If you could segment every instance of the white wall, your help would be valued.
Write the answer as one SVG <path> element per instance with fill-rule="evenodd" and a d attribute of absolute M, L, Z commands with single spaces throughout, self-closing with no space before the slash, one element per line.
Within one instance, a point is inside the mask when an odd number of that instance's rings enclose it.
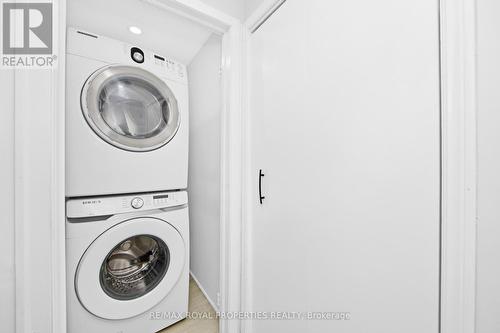
<path fill-rule="evenodd" d="M 247 18 L 266 0 L 245 0 L 245 17 Z"/>
<path fill-rule="evenodd" d="M 200 1 L 225 13 L 238 19 L 243 20 L 245 16 L 245 0 L 202 0 Z"/>
<path fill-rule="evenodd" d="M 9 332 L 14 332 L 15 327 L 15 283 L 14 222 L 14 74 L 12 70 L 0 70 L 0 107 L 2 118 L 0 122 L 0 155 L 2 161 L 0 165 L 0 209 L 1 213 L 0 218 L 1 236 L 0 247 L 2 271 L 0 275 L 0 292 L 1 296 L 0 301 L 0 323 L 2 323 L 2 331 Z"/>
<path fill-rule="evenodd" d="M 217 294 L 219 290 L 220 212 L 220 143 L 222 95 L 221 88 L 221 78 L 219 73 L 221 60 L 221 39 L 217 36 L 212 36 L 202 48 L 188 68 L 190 87 L 190 141 L 189 164 L 189 181 L 188 185 L 190 210 L 191 270 L 213 303 L 217 303 Z"/>
<path fill-rule="evenodd" d="M 478 238 L 477 261 L 477 333 L 495 333 L 500 332 L 500 191 L 500 41 L 499 37 L 500 25 L 500 2 L 496 0 L 478 0 L 478 125 Z"/>
<path fill-rule="evenodd" d="M 230 15 L 243 21 L 251 15 L 265 0 L 200 0 L 210 6 L 215 8 Z"/>

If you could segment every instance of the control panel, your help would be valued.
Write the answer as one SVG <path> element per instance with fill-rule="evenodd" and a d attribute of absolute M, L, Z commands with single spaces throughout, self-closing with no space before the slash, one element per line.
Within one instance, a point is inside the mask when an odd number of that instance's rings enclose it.
<path fill-rule="evenodd" d="M 99 197 L 76 199 L 72 199 L 67 202 L 67 218 L 77 218 L 112 215 L 120 214 L 139 211 L 168 208 L 186 205 L 188 202 L 187 192 L 182 191 L 176 192 L 165 192 L 131 195 L 115 196 Z"/>
<path fill-rule="evenodd" d="M 130 52 L 130 57 L 132 61 L 139 64 L 147 70 L 151 70 L 155 74 L 169 79 L 186 82 L 187 77 L 187 70 L 186 66 L 180 63 L 148 50 L 144 50 L 128 44 L 123 45 L 125 53 Z"/>
<path fill-rule="evenodd" d="M 187 82 L 187 69 L 185 65 L 181 63 L 168 58 L 151 50 L 144 49 L 138 45 L 131 44 L 112 39 L 107 37 L 85 31 L 69 28 L 67 42 L 67 53 L 86 57 L 110 64 L 127 64 L 139 66 L 147 70 L 160 77 L 186 84 Z"/>
<path fill-rule="evenodd" d="M 132 199 L 131 204 L 132 208 L 137 209 L 139 209 L 143 207 L 144 205 L 144 200 L 140 197 L 136 197 Z"/>
<path fill-rule="evenodd" d="M 153 53 L 152 58 L 153 56 L 152 62 L 153 62 L 155 66 L 161 67 L 166 71 L 169 76 L 173 76 L 181 80 L 185 78 L 187 74 L 186 73 L 186 67 L 183 65 L 172 60 L 163 57 Z"/>

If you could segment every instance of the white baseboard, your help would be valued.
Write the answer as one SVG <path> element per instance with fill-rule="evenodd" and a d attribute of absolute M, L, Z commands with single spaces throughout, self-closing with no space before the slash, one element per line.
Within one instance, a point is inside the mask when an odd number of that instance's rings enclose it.
<path fill-rule="evenodd" d="M 194 272 L 190 271 L 190 274 L 193 279 L 196 283 L 206 298 L 210 304 L 214 309 L 217 312 L 219 312 L 219 309 L 215 302 L 211 299 L 206 291 L 200 282 L 193 273 Z"/>

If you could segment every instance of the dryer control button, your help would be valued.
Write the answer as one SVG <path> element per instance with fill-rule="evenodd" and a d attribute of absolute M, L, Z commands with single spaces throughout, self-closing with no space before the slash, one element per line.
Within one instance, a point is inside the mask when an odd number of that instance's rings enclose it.
<path fill-rule="evenodd" d="M 138 209 L 142 208 L 144 204 L 144 200 L 143 199 L 139 197 L 136 197 L 132 199 L 131 204 L 132 208 L 137 209 Z"/>

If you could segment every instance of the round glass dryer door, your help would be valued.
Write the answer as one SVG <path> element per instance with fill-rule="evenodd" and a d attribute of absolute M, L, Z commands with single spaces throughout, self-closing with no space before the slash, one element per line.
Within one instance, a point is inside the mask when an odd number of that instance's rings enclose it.
<path fill-rule="evenodd" d="M 84 86 L 81 97 L 82 111 L 89 125 L 101 138 L 112 145 L 125 150 L 140 152 L 154 150 L 166 144 L 175 136 L 180 124 L 180 116 L 176 98 L 165 82 L 151 73 L 140 68 L 129 66 L 113 65 L 101 69 L 94 73 L 87 81 Z"/>
<path fill-rule="evenodd" d="M 164 299 L 176 284 L 184 270 L 186 253 L 184 240 L 175 227 L 162 220 L 154 218 L 136 218 L 121 223 L 109 229 L 99 236 L 87 249 L 81 259 L 75 275 L 75 287 L 78 298 L 83 306 L 92 314 L 105 319 L 124 319 L 136 316 L 152 308 Z"/>

